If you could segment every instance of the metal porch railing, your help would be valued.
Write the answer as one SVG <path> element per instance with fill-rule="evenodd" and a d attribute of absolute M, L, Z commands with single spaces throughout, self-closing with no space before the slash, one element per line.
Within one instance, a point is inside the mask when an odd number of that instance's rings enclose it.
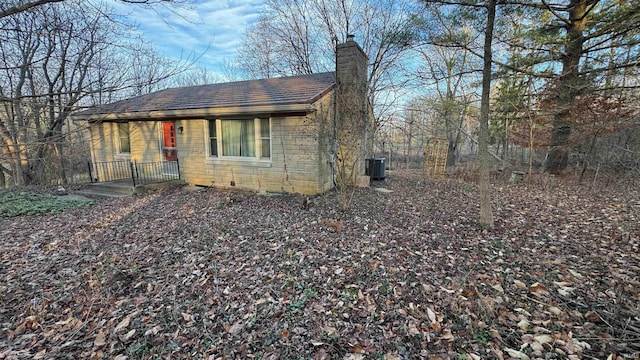
<path fill-rule="evenodd" d="M 180 169 L 178 160 L 169 161 L 147 162 L 141 162 L 125 160 L 120 161 L 100 162 L 88 162 L 89 177 L 92 183 L 125 180 L 130 180 L 135 188 L 136 186 L 169 181 L 174 180 L 180 180 Z"/>

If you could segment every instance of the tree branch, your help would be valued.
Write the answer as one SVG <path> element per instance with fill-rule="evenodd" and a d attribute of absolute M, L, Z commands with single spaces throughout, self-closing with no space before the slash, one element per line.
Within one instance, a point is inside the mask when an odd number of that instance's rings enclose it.
<path fill-rule="evenodd" d="M 39 0 L 37 1 L 33 1 L 25 3 L 21 5 L 13 6 L 0 12 L 0 18 L 2 18 L 13 15 L 17 13 L 23 12 L 35 7 L 50 3 L 61 2 L 65 0 Z"/>

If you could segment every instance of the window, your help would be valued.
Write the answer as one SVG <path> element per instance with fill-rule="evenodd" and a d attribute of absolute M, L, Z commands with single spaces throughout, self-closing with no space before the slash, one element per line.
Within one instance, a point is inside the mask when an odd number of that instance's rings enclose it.
<path fill-rule="evenodd" d="M 222 140 L 222 156 L 248 157 L 255 157 L 255 128 L 254 130 L 255 120 L 221 120 Z"/>
<path fill-rule="evenodd" d="M 260 135 L 261 149 L 260 158 L 270 158 L 270 151 L 271 147 L 270 136 L 270 123 L 269 119 L 262 118 L 264 119 L 260 119 Z"/>
<path fill-rule="evenodd" d="M 231 119 L 209 120 L 208 124 L 209 132 L 209 157 L 225 157 L 263 159 L 261 160 L 270 159 L 271 153 L 271 147 L 270 118 L 257 118 L 255 119 Z"/>
<path fill-rule="evenodd" d="M 130 131 L 129 124 L 130 123 L 127 122 L 123 123 L 119 123 L 118 126 L 119 150 L 120 153 L 130 153 Z"/>
<path fill-rule="evenodd" d="M 218 157 L 218 142 L 217 137 L 216 122 L 215 120 L 207 122 L 209 123 L 209 136 L 210 156 L 213 157 Z"/>

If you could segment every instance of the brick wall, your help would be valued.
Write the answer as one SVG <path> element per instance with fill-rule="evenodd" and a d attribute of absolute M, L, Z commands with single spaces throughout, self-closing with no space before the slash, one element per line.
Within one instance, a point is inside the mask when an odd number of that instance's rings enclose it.
<path fill-rule="evenodd" d="M 371 128 L 368 118 L 367 105 L 367 72 L 368 60 L 366 55 L 360 47 L 354 40 L 353 36 L 348 36 L 347 42 L 337 45 L 336 69 L 337 85 L 336 99 L 337 116 L 335 121 L 337 139 L 339 144 L 338 156 L 340 160 L 338 170 L 339 176 L 346 185 L 354 185 L 358 176 L 364 175 L 365 163 L 365 158 L 369 156 L 368 141 L 372 139 Z"/>
<path fill-rule="evenodd" d="M 184 127 L 183 134 L 177 136 L 178 153 L 182 177 L 188 182 L 192 184 L 225 188 L 234 188 L 273 192 L 284 192 L 308 194 L 322 193 L 332 187 L 331 167 L 328 163 L 326 124 L 327 117 L 322 111 L 306 116 L 299 115 L 293 116 L 277 115 L 271 117 L 271 161 L 249 159 L 245 160 L 236 160 L 218 159 L 209 157 L 207 151 L 208 120 L 191 119 L 180 121 L 175 125 Z M 329 95 L 320 103 L 328 103 L 330 99 Z"/>

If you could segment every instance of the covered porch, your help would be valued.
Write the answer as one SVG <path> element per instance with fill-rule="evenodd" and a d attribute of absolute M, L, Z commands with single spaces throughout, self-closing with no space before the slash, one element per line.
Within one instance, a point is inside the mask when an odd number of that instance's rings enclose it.
<path fill-rule="evenodd" d="M 172 161 L 140 162 L 127 160 L 123 160 L 103 162 L 89 162 L 88 167 L 89 177 L 92 183 L 81 193 L 90 197 L 102 197 L 104 198 L 129 196 L 135 194 L 142 193 L 149 189 L 155 189 L 177 184 L 185 183 L 181 178 L 179 160 L 170 160 Z"/>
<path fill-rule="evenodd" d="M 125 183 L 129 182 L 132 187 L 177 180 L 181 180 L 179 159 L 169 161 L 141 162 L 128 160 L 124 160 L 100 162 L 88 162 L 89 177 L 92 183 L 119 182 Z"/>

